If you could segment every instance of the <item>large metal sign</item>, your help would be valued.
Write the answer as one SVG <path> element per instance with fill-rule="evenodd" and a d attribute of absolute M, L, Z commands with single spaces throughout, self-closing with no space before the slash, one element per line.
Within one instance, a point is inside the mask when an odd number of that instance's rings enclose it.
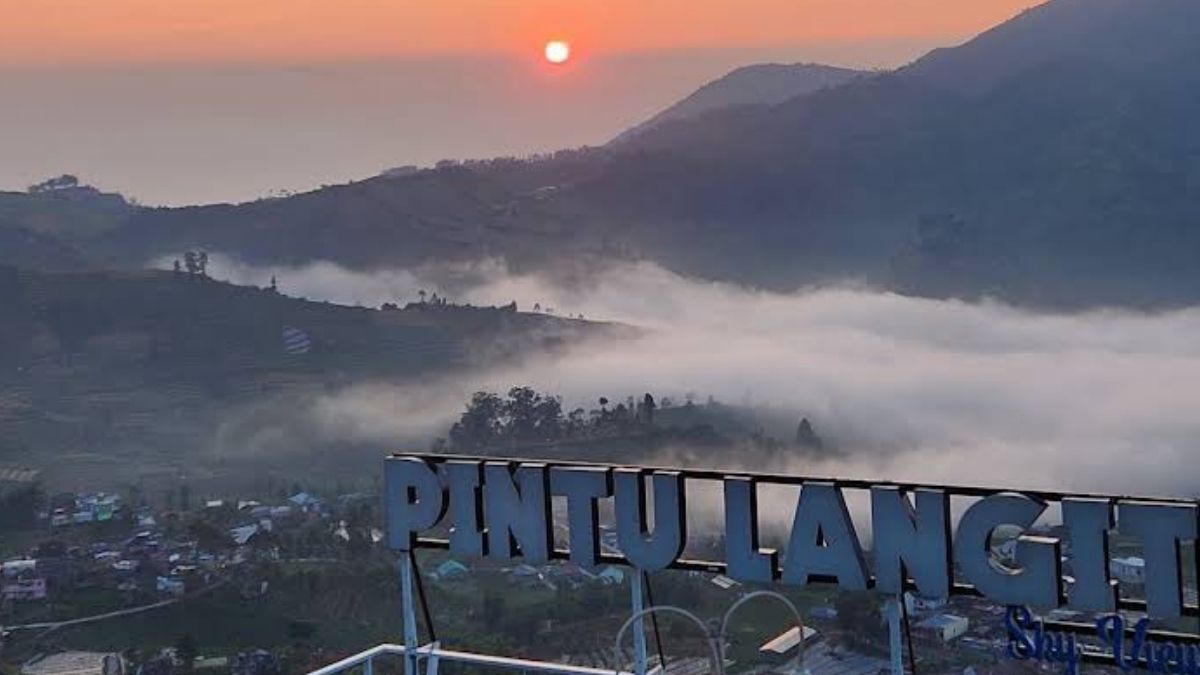
<path fill-rule="evenodd" d="M 684 469 L 608 466 L 578 462 L 499 460 L 494 458 L 439 455 L 396 455 L 386 461 L 386 491 L 389 544 L 402 552 L 421 546 L 447 548 L 457 556 L 484 556 L 504 560 L 518 557 L 535 564 L 562 557 L 588 567 L 602 562 L 627 564 L 645 572 L 680 567 L 720 572 L 740 581 L 789 584 L 834 583 L 846 590 L 876 589 L 892 595 L 911 588 L 926 597 L 945 598 L 953 594 L 979 594 L 998 604 L 1107 613 L 1122 609 L 1142 612 L 1156 620 L 1197 614 L 1197 607 L 1183 603 L 1183 562 L 1182 549 L 1195 547 L 1198 530 L 1197 503 L 1189 500 L 1024 491 Z M 723 496 L 724 560 L 683 560 L 688 538 L 687 499 L 689 481 L 717 482 Z M 786 549 L 781 553 L 759 546 L 758 486 L 765 483 L 799 486 Z M 1139 543 L 1145 563 L 1144 599 L 1125 597 L 1109 571 L 1109 542 L 1117 535 Z M 868 492 L 872 527 L 869 538 L 857 531 L 845 501 L 848 490 Z M 611 503 L 620 555 L 600 551 L 598 513 L 601 502 Z M 1010 564 L 999 564 L 991 550 L 992 533 L 1004 526 L 1020 529 Z M 555 549 L 551 508 L 553 496 L 564 500 L 569 534 L 566 549 Z M 1028 530 L 1055 503 L 1061 518 L 1063 538 L 1032 534 Z M 951 498 L 965 502 L 956 523 L 951 517 Z M 1162 635 L 1193 642 L 1194 636 L 1162 631 Z M 440 539 L 428 536 L 439 526 L 449 535 Z M 1070 564 L 1070 580 L 1063 574 L 1063 560 Z"/>

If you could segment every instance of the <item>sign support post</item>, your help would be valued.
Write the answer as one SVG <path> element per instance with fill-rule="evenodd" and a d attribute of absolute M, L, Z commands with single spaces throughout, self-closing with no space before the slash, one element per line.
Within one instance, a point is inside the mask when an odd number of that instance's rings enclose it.
<path fill-rule="evenodd" d="M 901 629 L 901 611 L 900 602 L 902 602 L 901 596 L 897 595 L 889 598 L 886 603 L 885 610 L 889 633 L 889 652 L 892 675 L 904 675 L 903 656 L 903 645 Z"/>
<path fill-rule="evenodd" d="M 632 616 L 637 617 L 633 626 L 634 652 L 634 674 L 639 675 L 646 675 L 647 665 L 647 649 L 644 626 L 644 619 L 641 615 L 644 609 L 643 577 L 641 571 L 635 569 L 630 576 L 631 582 L 631 602 Z M 617 664 L 618 669 L 622 664 Z"/>
<path fill-rule="evenodd" d="M 413 585 L 412 554 L 408 551 L 403 551 L 400 556 L 400 569 L 405 655 L 405 675 L 417 675 L 417 652 L 418 648 L 417 627 L 414 602 Z"/>

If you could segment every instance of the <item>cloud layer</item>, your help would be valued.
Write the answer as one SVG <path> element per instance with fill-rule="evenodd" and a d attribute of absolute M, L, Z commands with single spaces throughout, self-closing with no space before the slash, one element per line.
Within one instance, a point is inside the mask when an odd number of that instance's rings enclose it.
<path fill-rule="evenodd" d="M 780 294 L 685 278 L 650 264 L 620 265 L 577 284 L 540 276 L 511 274 L 494 261 L 467 268 L 356 273 L 328 264 L 269 270 L 236 265 L 218 257 L 213 268 L 218 276 L 261 285 L 275 273 L 285 293 L 366 305 L 415 299 L 418 288 L 437 290 L 459 301 L 499 305 L 515 299 L 524 311 L 536 303 L 563 313 L 631 323 L 648 329 L 641 338 L 578 347 L 556 357 L 531 357 L 521 364 L 422 384 L 375 383 L 353 386 L 316 406 L 342 433 L 352 429 L 379 438 L 425 433 L 451 420 L 471 391 L 525 384 L 564 396 L 566 406 L 588 405 L 600 395 L 621 397 L 646 391 L 679 398 L 688 392 L 732 402 L 746 401 L 800 411 L 845 452 L 824 462 L 800 457 L 773 468 L 797 473 L 1147 494 L 1193 495 L 1200 475 L 1190 464 L 1200 437 L 1200 341 L 1200 308 L 1152 314 L 1112 310 L 1067 315 L 1030 312 L 1000 304 L 917 299 L 863 289 L 819 289 Z M 738 466 L 738 457 L 717 456 L 711 466 Z"/>

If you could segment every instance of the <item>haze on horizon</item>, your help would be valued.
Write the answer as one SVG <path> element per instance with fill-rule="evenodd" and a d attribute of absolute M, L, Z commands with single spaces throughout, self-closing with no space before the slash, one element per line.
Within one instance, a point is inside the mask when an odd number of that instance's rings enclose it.
<path fill-rule="evenodd" d="M 1015 14 L 1030 3 L 1010 0 L 951 3 L 928 0 L 763 0 L 694 4 L 668 0 L 647 7 L 633 0 L 501 3 L 488 0 L 461 0 L 451 3 L 385 3 L 374 0 L 267 0 L 249 5 L 228 0 L 162 3 L 145 0 L 112 0 L 102 3 L 67 0 L 53 3 L 8 3 L 0 30 L 0 76 L 8 93 L 0 115 L 0 143 L 6 150 L 0 169 L 0 190 L 19 190 L 50 175 L 72 172 L 104 189 L 120 191 L 152 205 L 248 200 L 285 190 L 295 191 L 366 177 L 396 165 L 429 165 L 441 159 L 519 155 L 604 142 L 732 68 L 758 62 L 818 62 L 857 67 L 895 67 L 934 47 L 955 44 Z M 552 69 L 538 59 L 544 41 L 555 37 L 570 40 L 576 58 L 567 68 Z"/>

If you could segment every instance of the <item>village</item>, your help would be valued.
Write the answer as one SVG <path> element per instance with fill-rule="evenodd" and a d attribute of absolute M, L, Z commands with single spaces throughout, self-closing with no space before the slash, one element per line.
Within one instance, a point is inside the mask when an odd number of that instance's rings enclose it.
<path fill-rule="evenodd" d="M 172 675 L 198 672 L 262 675 L 307 671 L 365 644 L 399 634 L 393 559 L 383 543 L 377 495 L 365 493 L 319 495 L 300 489 L 271 497 L 193 500 L 183 489 L 165 506 L 131 503 L 130 497 L 104 492 L 53 495 L 34 516 L 34 535 L 27 549 L 2 561 L 0 580 L 0 658 L 24 675 Z M 609 564 L 590 568 L 560 562 L 536 566 L 514 561 L 456 559 L 441 551 L 425 551 L 420 561 L 433 624 L 449 624 L 462 639 L 487 639 L 515 650 L 538 636 L 526 653 L 599 668 L 617 667 L 610 642 L 629 610 L 630 569 Z M 788 617 L 767 611 L 754 613 L 734 637 L 745 644 L 733 651 L 748 672 L 786 672 L 801 647 L 811 675 L 874 675 L 887 669 L 887 632 L 882 599 L 874 593 L 844 593 L 816 585 L 787 591 L 804 613 L 804 631 L 789 629 Z M 1005 608 L 975 596 L 933 601 L 906 592 L 903 605 L 913 665 L 926 672 L 989 673 L 1037 671 L 1036 665 L 1006 659 Z M 283 637 L 248 643 L 252 635 L 223 647 L 203 634 L 141 635 L 126 622 L 153 622 L 157 612 L 179 611 L 208 616 L 207 598 L 232 599 L 261 611 L 263 605 L 295 603 L 319 593 L 324 577 L 357 578 L 359 601 L 329 611 L 362 618 L 360 632 L 329 648 L 308 649 L 316 634 L 335 644 L 316 610 L 294 610 L 281 619 Z M 714 617 L 754 587 L 715 573 L 681 571 L 660 573 L 645 581 L 659 603 L 677 603 Z M 1118 554 L 1110 560 L 1110 573 L 1129 588 L 1144 582 L 1145 562 L 1135 555 Z M 663 631 L 674 650 L 693 654 L 692 637 L 676 625 Z M 682 675 L 704 665 L 701 656 L 668 659 L 665 671 Z M 618 553 L 616 529 L 601 525 L 599 544 L 604 553 Z M 1015 538 L 997 543 L 992 553 L 1001 560 L 1014 556 Z M 89 626 L 102 633 L 82 641 L 68 636 Z M 696 544 L 715 553 L 724 543 L 711 536 Z M 1060 609 L 1049 618 L 1080 619 L 1079 615 Z M 555 522 L 555 539 L 565 539 L 566 522 Z M 540 654 L 538 645 L 554 645 L 555 654 Z M 82 643 L 107 649 L 78 649 Z"/>

